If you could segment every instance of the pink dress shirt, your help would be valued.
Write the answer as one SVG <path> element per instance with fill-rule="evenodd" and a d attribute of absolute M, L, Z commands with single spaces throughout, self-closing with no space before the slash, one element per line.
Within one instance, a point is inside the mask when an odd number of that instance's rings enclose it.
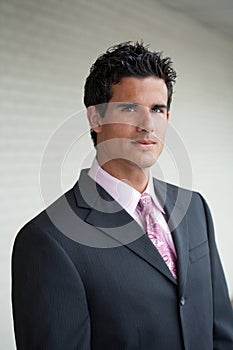
<path fill-rule="evenodd" d="M 141 197 L 141 193 L 126 183 L 112 176 L 100 167 L 96 158 L 95 158 L 89 171 L 88 174 L 91 178 L 109 193 L 115 201 L 117 201 L 128 214 L 132 216 L 139 225 L 146 231 L 146 223 L 144 218 L 140 215 L 140 211 L 136 208 Z M 153 201 L 154 209 L 155 210 L 158 224 L 162 227 L 164 233 L 164 237 L 175 255 L 176 257 L 176 253 L 172 237 L 168 226 L 166 221 L 164 217 L 165 213 L 156 196 L 154 189 L 152 176 L 150 175 L 149 181 L 147 186 L 144 192 L 149 193 L 151 196 Z"/>

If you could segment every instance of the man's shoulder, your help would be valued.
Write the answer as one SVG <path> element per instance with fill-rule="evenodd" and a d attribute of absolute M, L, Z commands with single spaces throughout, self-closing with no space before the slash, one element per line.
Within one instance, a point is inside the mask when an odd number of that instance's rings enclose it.
<path fill-rule="evenodd" d="M 34 217 L 27 222 L 23 226 L 18 233 L 16 238 L 23 236 L 27 236 L 32 233 L 36 234 L 43 235 L 52 235 L 58 231 L 59 224 L 63 221 L 67 211 L 73 212 L 75 205 L 75 199 L 74 192 L 73 188 L 72 188 L 63 194 Z"/>
<path fill-rule="evenodd" d="M 43 229 L 48 228 L 52 229 L 53 223 L 50 217 L 55 215 L 62 218 L 66 213 L 67 208 L 70 208 L 70 210 L 76 210 L 77 204 L 77 200 L 80 196 L 80 178 L 86 176 L 88 169 L 83 169 L 81 172 L 82 175 L 70 189 L 65 192 L 60 194 L 57 199 L 56 199 L 50 204 L 45 204 L 45 209 L 43 210 L 25 224 L 21 229 L 27 228 L 32 226 Z M 46 202 L 46 199 L 43 200 Z"/>
<path fill-rule="evenodd" d="M 183 186 L 174 184 L 169 182 L 164 181 L 153 177 L 153 181 L 155 192 L 159 192 L 157 193 L 162 194 L 165 196 L 169 196 L 178 197 L 176 196 L 182 197 L 184 196 L 189 197 L 193 199 L 199 197 L 201 197 L 200 193 L 192 189 L 187 188 Z"/>
<path fill-rule="evenodd" d="M 155 186 L 159 186 L 165 188 L 169 189 L 168 190 L 176 192 L 179 191 L 190 193 L 199 193 L 193 190 L 180 185 L 177 185 L 163 180 L 153 177 L 153 181 Z"/>
<path fill-rule="evenodd" d="M 198 210 L 203 212 L 208 206 L 205 200 L 201 194 L 197 190 L 190 189 L 155 178 L 153 178 L 154 185 L 155 191 L 159 198 L 162 203 L 172 202 L 176 206 L 186 211 Z"/>

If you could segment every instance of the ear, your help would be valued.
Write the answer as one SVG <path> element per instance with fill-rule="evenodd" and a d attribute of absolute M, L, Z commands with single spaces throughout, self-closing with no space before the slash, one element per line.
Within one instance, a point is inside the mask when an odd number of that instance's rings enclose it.
<path fill-rule="evenodd" d="M 89 126 L 90 124 L 91 129 L 97 133 L 101 132 L 102 128 L 102 118 L 97 110 L 95 106 L 89 106 L 87 109 L 87 117 L 89 121 Z"/>

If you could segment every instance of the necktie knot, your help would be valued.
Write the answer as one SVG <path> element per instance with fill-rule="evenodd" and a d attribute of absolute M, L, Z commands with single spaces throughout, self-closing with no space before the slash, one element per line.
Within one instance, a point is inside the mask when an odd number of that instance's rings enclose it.
<path fill-rule="evenodd" d="M 151 194 L 145 193 L 144 192 L 141 196 L 140 201 L 139 199 L 138 207 L 141 213 L 145 216 L 153 212 L 153 208 L 152 199 L 150 195 Z"/>
<path fill-rule="evenodd" d="M 141 202 L 143 206 L 151 205 L 152 204 L 152 200 L 150 194 L 146 193 L 143 193 L 141 196 L 140 202 Z"/>
<path fill-rule="evenodd" d="M 155 210 L 154 210 L 152 198 L 151 198 L 150 194 L 145 192 L 145 193 L 142 194 L 140 199 L 138 203 L 138 208 L 143 217 L 147 218 L 149 216 L 154 218 L 155 221 L 157 219 L 155 214 Z"/>

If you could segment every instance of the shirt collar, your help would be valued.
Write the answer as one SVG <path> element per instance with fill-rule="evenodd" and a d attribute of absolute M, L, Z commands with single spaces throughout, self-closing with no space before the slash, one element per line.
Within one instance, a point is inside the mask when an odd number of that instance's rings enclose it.
<path fill-rule="evenodd" d="M 154 187 L 153 178 L 151 172 L 150 173 L 149 181 L 147 187 L 144 192 L 145 193 L 149 193 L 152 198 L 153 201 L 156 207 L 164 214 L 165 214 L 165 212 L 158 199 L 155 192 Z"/>
<path fill-rule="evenodd" d="M 126 183 L 114 177 L 101 168 L 96 158 L 95 158 L 89 171 L 88 174 L 91 178 L 109 193 L 112 197 L 115 200 L 130 214 L 134 213 L 141 196 L 141 193 Z M 147 187 L 144 192 L 149 193 L 151 196 L 156 206 L 163 214 L 165 213 L 163 209 L 158 200 L 154 191 L 153 179 L 151 173 Z"/>

